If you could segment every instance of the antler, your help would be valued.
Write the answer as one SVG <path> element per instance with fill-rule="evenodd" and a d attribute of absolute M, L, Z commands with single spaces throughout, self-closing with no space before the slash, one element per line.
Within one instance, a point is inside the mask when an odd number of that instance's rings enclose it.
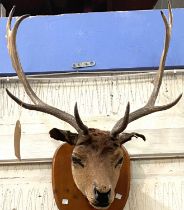
<path fill-rule="evenodd" d="M 168 1 L 169 18 L 169 22 L 168 22 L 166 17 L 162 11 L 161 10 L 161 14 L 165 27 L 165 39 L 164 48 L 161 56 L 159 68 L 155 77 L 154 83 L 154 87 L 150 97 L 146 105 L 143 107 L 129 114 L 129 118 L 128 123 L 129 123 L 140 118 L 152 113 L 169 109 L 170 108 L 177 104 L 180 99 L 182 96 L 182 94 L 181 94 L 172 102 L 168 104 L 161 106 L 155 106 L 155 104 L 159 91 L 162 81 L 167 53 L 168 52 L 171 35 L 171 34 L 173 19 L 171 7 L 170 1 L 169 3 Z M 124 131 L 124 129 L 121 129 L 123 122 L 124 124 L 125 118 L 126 117 L 123 117 L 115 124 L 111 132 L 111 135 L 114 136 Z"/>
<path fill-rule="evenodd" d="M 67 113 L 49 105 L 45 103 L 39 98 L 37 96 L 31 87 L 25 75 L 21 65 L 17 51 L 16 42 L 16 37 L 18 28 L 20 24 L 23 20 L 29 16 L 30 15 L 24 15 L 19 18 L 15 23 L 15 24 L 12 30 L 11 28 L 11 24 L 12 18 L 15 8 L 16 7 L 13 7 L 9 15 L 6 28 L 7 40 L 7 45 L 12 64 L 18 76 L 18 77 L 22 83 L 27 94 L 30 98 L 34 105 L 25 103 L 16 97 L 7 89 L 6 90 L 9 96 L 17 103 L 23 107 L 30 110 L 34 110 L 46 113 L 54 116 L 68 123 L 73 127 L 80 133 L 87 133 L 87 127 L 85 127 L 80 118 L 79 113 L 77 116 L 75 120 L 75 117 Z M 78 113 L 78 110 L 76 105 L 75 112 Z"/>

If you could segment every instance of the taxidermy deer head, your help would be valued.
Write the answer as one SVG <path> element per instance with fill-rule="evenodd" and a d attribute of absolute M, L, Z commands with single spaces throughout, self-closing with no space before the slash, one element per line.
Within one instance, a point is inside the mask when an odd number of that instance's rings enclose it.
<path fill-rule="evenodd" d="M 16 36 L 19 25 L 28 15 L 21 16 L 15 23 L 13 29 L 11 29 L 11 24 L 14 8 L 12 10 L 9 15 L 6 31 L 7 35 L 7 44 L 9 53 L 11 58 L 12 64 L 17 74 L 33 104 L 27 104 L 16 97 L 8 90 L 6 90 L 8 94 L 16 103 L 25 108 L 30 110 L 34 110 L 52 115 L 68 123 L 76 129 L 77 133 L 73 133 L 69 131 L 53 128 L 50 132 L 50 136 L 55 139 L 63 141 L 75 146 L 72 154 L 71 161 L 72 172 L 75 183 L 78 188 L 86 197 L 91 205 L 95 208 L 98 209 L 108 208 L 114 199 L 115 193 L 115 189 L 119 176 L 121 167 L 124 160 L 123 154 L 121 146 L 132 139 L 132 137 L 139 137 L 145 140 L 144 135 L 137 133 L 128 133 L 124 132 L 128 124 L 135 120 L 150 114 L 156 112 L 168 109 L 174 106 L 181 99 L 182 94 L 174 101 L 168 104 L 160 106 L 156 106 L 155 103 L 158 95 L 162 80 L 167 53 L 168 51 L 171 34 L 172 22 L 173 19 L 170 2 L 168 5 L 169 11 L 169 22 L 162 11 L 161 14 L 166 30 L 164 47 L 160 61 L 160 65 L 155 78 L 153 90 L 147 104 L 141 108 L 135 111 L 130 113 L 130 103 L 127 104 L 125 114 L 114 126 L 111 131 L 105 131 L 94 128 L 88 128 L 82 121 L 78 111 L 77 104 L 75 104 L 74 112 L 74 116 L 70 114 L 44 103 L 41 99 L 39 99 L 31 87 L 23 71 L 18 55 L 16 45 Z"/>

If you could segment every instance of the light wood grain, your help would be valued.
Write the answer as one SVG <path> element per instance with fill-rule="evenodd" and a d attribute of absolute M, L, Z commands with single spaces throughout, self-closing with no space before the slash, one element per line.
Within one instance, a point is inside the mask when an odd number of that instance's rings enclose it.
<path fill-rule="evenodd" d="M 111 74 L 92 76 L 84 75 L 80 77 L 48 78 L 29 78 L 31 85 L 37 93 L 45 102 L 62 109 L 72 114 L 75 103 L 77 100 L 82 119 L 88 126 L 106 130 L 110 130 L 119 118 L 121 118 L 126 106 L 127 102 L 130 101 L 132 111 L 144 105 L 148 99 L 153 86 L 152 82 L 154 74 L 149 72 L 148 73 L 118 74 Z M 17 105 L 7 95 L 4 88 L 7 87 L 17 96 L 25 101 L 30 102 L 23 89 L 20 83 L 15 79 L 10 78 L 8 81 L 4 79 L 0 80 L 0 94 L 2 98 L 0 102 L 0 160 L 15 159 L 13 149 L 13 133 L 16 120 L 20 119 L 22 127 L 21 152 L 22 158 L 52 158 L 55 150 L 61 143 L 51 140 L 48 134 L 49 130 L 55 127 L 75 131 L 69 125 L 51 116 L 36 112 L 23 109 Z M 140 139 L 136 139 L 125 145 L 131 154 L 178 153 L 184 152 L 183 130 L 184 128 L 184 114 L 183 110 L 184 98 L 174 107 L 166 111 L 155 113 L 140 119 L 128 125 L 127 131 L 137 131 L 143 134 L 147 137 L 147 141 L 143 143 Z M 164 78 L 157 104 L 162 104 L 169 103 L 181 93 L 184 91 L 184 85 L 183 70 L 167 72 Z"/>
<path fill-rule="evenodd" d="M 138 161 L 132 161 L 131 165 L 132 171 L 131 187 L 128 201 L 124 210 L 184 210 L 184 159 L 175 159 L 173 160 L 160 160 Z M 13 210 L 14 208 L 17 210 L 57 210 L 53 197 L 51 183 L 51 164 L 24 164 L 26 165 L 0 166 L 0 210 Z"/>
<path fill-rule="evenodd" d="M 184 153 L 184 128 L 169 128 L 165 129 L 156 129 L 136 130 L 136 131 L 145 135 L 147 139 L 145 143 L 142 139 L 138 139 L 134 138 L 131 142 L 126 143 L 125 146 L 131 155 L 155 154 L 164 153 L 168 154 L 173 153 Z M 44 133 L 40 134 L 23 134 L 21 142 L 21 155 L 22 159 L 48 158 L 52 158 L 55 151 L 62 142 L 59 142 L 51 139 L 48 134 Z M 14 152 L 13 135 L 4 135 L 0 137 L 5 143 L 0 145 L 0 159 L 3 160 L 11 159 L 15 159 Z"/>

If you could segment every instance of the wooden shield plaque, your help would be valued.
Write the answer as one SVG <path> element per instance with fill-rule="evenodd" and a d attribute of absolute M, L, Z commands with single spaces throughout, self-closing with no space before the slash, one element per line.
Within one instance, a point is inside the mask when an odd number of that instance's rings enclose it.
<path fill-rule="evenodd" d="M 52 183 L 54 196 L 57 206 L 59 210 L 72 210 L 76 209 L 85 210 L 96 210 L 88 202 L 84 195 L 78 190 L 75 184 L 72 176 L 71 167 L 71 158 L 72 152 L 74 147 L 67 144 L 63 144 L 63 145 L 59 147 L 55 153 L 53 160 L 52 169 Z M 128 198 L 130 185 L 130 161 L 129 156 L 125 148 L 123 146 L 124 156 L 124 163 L 121 169 L 120 176 L 116 188 L 115 192 L 117 197 L 108 209 L 109 210 L 122 210 L 125 205 Z"/>

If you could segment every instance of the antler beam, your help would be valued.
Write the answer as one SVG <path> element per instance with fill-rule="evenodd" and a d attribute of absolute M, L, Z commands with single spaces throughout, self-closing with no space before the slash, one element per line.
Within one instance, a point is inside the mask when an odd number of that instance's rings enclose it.
<path fill-rule="evenodd" d="M 172 102 L 168 104 L 160 106 L 155 106 L 155 104 L 160 88 L 162 81 L 164 70 L 166 59 L 169 47 L 171 35 L 173 19 L 173 18 L 170 1 L 169 3 L 168 1 L 169 18 L 169 22 L 163 12 L 161 10 L 161 14 L 165 27 L 165 39 L 164 48 L 161 56 L 159 68 L 156 75 L 154 82 L 154 87 L 150 97 L 146 105 L 143 107 L 129 114 L 129 119 L 128 123 L 129 123 L 138 119 L 145 116 L 155 112 L 166 110 L 172 107 L 178 103 L 182 96 L 182 94 L 181 94 Z M 111 132 L 111 136 L 116 135 L 124 131 L 123 129 L 119 129 L 121 126 L 123 120 L 124 122 L 124 117 L 123 117 L 115 124 Z"/>
<path fill-rule="evenodd" d="M 9 54 L 11 58 L 12 64 L 18 76 L 18 77 L 22 83 L 27 94 L 30 98 L 34 105 L 25 103 L 16 97 L 7 89 L 6 90 L 8 95 L 17 103 L 21 106 L 27 109 L 32 110 L 43 112 L 54 116 L 68 123 L 73 127 L 80 133 L 82 133 L 86 132 L 86 127 L 84 131 L 82 130 L 85 127 L 83 126 L 78 125 L 78 121 L 75 118 L 75 117 L 63 111 L 49 105 L 45 103 L 39 98 L 37 96 L 31 87 L 25 75 L 21 65 L 17 51 L 16 42 L 16 37 L 18 28 L 20 24 L 23 20 L 29 16 L 30 15 L 24 15 L 19 18 L 16 22 L 12 30 L 11 28 L 11 24 L 13 15 L 15 8 L 14 6 L 9 15 L 6 28 L 7 38 L 7 45 Z"/>

